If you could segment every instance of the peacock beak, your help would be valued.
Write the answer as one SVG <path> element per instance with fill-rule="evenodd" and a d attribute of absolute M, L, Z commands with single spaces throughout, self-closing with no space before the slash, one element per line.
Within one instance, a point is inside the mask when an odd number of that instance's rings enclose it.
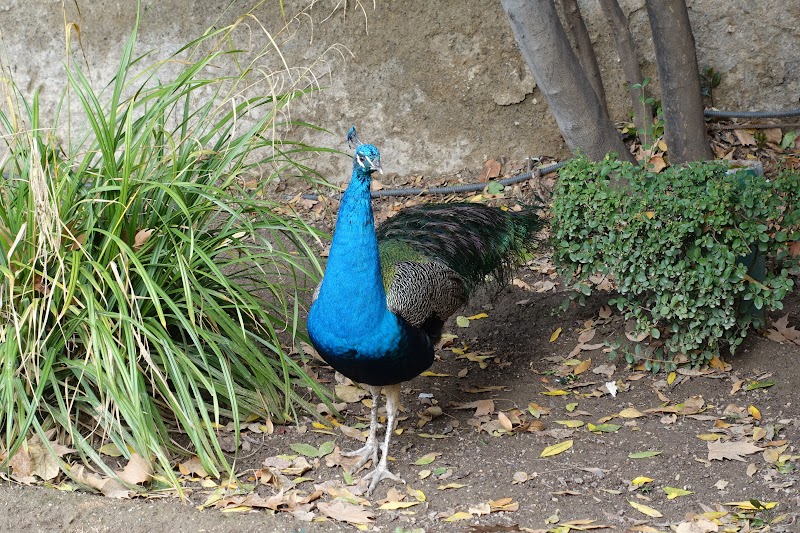
<path fill-rule="evenodd" d="M 374 161 L 368 158 L 366 158 L 372 170 L 376 170 L 381 174 L 383 174 L 383 170 L 379 159 L 378 159 Z"/>

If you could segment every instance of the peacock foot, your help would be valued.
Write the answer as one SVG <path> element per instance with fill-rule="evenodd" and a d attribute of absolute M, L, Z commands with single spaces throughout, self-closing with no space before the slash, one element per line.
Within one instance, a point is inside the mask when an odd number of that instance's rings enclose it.
<path fill-rule="evenodd" d="M 365 495 L 370 496 L 381 480 L 386 479 L 390 479 L 405 484 L 404 480 L 395 474 L 389 471 L 385 464 L 378 464 L 380 465 L 364 476 L 361 480 L 369 481 L 369 485 Z"/>
<path fill-rule="evenodd" d="M 359 469 L 371 459 L 373 465 L 378 465 L 378 451 L 379 447 L 374 440 L 372 442 L 368 441 L 363 447 L 353 451 L 341 452 L 341 455 L 345 457 L 359 457 L 359 461 L 353 466 L 352 470 L 353 472 Z"/>

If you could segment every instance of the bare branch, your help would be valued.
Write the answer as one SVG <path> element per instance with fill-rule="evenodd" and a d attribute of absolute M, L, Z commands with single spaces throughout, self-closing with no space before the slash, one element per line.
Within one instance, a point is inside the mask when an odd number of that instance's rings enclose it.
<path fill-rule="evenodd" d="M 577 0 L 561 0 L 561 5 L 568 27 L 568 31 L 572 35 L 577 57 L 595 93 L 605 115 L 609 116 L 603 83 L 593 46 L 577 2 Z"/>
<path fill-rule="evenodd" d="M 637 130 L 639 138 L 643 145 L 647 145 L 653 142 L 653 139 L 647 139 L 647 133 L 652 125 L 653 113 L 651 106 L 645 102 L 645 92 L 642 87 L 643 83 L 643 77 L 636 52 L 628 25 L 628 21 L 617 0 L 599 0 L 602 9 L 607 19 L 616 43 L 617 48 L 629 90 L 634 117 L 634 124 Z"/>

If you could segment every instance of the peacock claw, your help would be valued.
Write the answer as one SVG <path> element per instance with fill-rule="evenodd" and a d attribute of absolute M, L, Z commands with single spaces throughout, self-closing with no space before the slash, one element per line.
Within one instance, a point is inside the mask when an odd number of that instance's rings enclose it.
<path fill-rule="evenodd" d="M 376 443 L 368 443 L 364 446 L 356 450 L 344 452 L 340 454 L 345 457 L 359 457 L 359 461 L 352 467 L 352 471 L 356 471 L 364 465 L 371 459 L 373 465 L 378 465 L 378 450 L 379 448 Z"/>
<path fill-rule="evenodd" d="M 381 480 L 388 479 L 405 484 L 405 481 L 397 475 L 391 472 L 384 466 L 380 465 L 367 474 L 361 479 L 364 481 L 369 481 L 369 485 L 366 493 L 369 497 Z"/>

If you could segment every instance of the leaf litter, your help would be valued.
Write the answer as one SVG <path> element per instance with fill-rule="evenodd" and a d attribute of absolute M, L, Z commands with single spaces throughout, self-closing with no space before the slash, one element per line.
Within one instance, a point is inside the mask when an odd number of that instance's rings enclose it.
<path fill-rule="evenodd" d="M 787 423 L 764 411 L 754 394 L 769 394 L 778 381 L 767 372 L 740 378 L 718 368 L 694 370 L 682 366 L 667 376 L 658 376 L 649 401 L 630 402 L 626 395 L 631 384 L 650 382 L 648 373 L 627 370 L 589 352 L 606 346 L 597 340 L 596 326 L 606 311 L 602 310 L 594 323 L 574 331 L 562 326 L 553 343 L 559 354 L 553 373 L 539 375 L 544 378 L 541 391 L 530 390 L 528 405 L 520 408 L 503 398 L 515 385 L 479 377 L 452 388 L 479 399 L 441 406 L 425 404 L 401 422 L 401 431 L 439 424 L 429 435 L 434 438 L 451 415 L 463 409 L 469 418 L 459 431 L 473 431 L 483 439 L 532 439 L 529 445 L 547 467 L 531 473 L 513 469 L 505 479 L 506 486 L 538 484 L 564 471 L 590 472 L 600 479 L 610 471 L 579 464 L 587 447 L 598 438 L 613 447 L 616 439 L 640 430 L 640 424 L 666 428 L 690 422 L 706 426 L 699 434 L 714 435 L 714 440 L 699 443 L 709 450 L 697 456 L 708 464 L 742 463 L 741 477 L 770 475 L 779 495 L 783 481 L 800 458 L 790 442 L 782 436 Z M 430 512 L 440 523 L 470 522 L 499 513 L 512 513 L 526 506 L 524 500 L 503 497 L 501 484 L 495 498 L 477 499 L 455 495 L 458 506 L 442 510 L 437 501 L 445 494 L 470 495 L 475 488 L 465 464 L 456 465 L 433 445 L 416 454 L 403 448 L 402 440 L 393 441 L 393 454 L 407 465 L 432 455 L 430 462 L 415 465 L 418 475 L 406 476 L 406 482 L 422 483 L 431 494 L 430 500 L 416 487 L 403 493 L 385 483 L 387 498 L 371 502 L 364 497 L 360 479 L 367 470 L 352 472 L 354 461 L 341 455 L 340 445 L 350 450 L 366 439 L 367 417 L 352 415 L 369 407 L 366 390 L 343 379 L 336 383 L 337 409 L 349 413 L 343 421 L 329 413 L 327 423 L 307 422 L 312 431 L 298 434 L 285 443 L 284 453 L 265 459 L 263 465 L 241 480 L 213 480 L 195 457 L 176 464 L 177 473 L 199 495 L 206 494 L 206 505 L 234 513 L 258 509 L 289 514 L 302 521 L 331 520 L 368 530 L 382 521 L 382 516 L 422 516 Z M 686 533 L 708 530 L 713 523 L 720 531 L 759 530 L 758 512 L 790 509 L 786 500 L 719 499 L 715 502 L 692 502 L 697 512 L 671 524 L 674 531 Z M 669 531 L 662 519 L 676 501 L 691 501 L 697 493 L 694 486 L 677 484 L 671 479 L 649 481 L 652 492 L 628 494 L 626 504 L 642 520 L 629 531 Z M 503 526 L 479 525 L 487 532 L 493 527 L 515 527 L 520 531 L 585 531 L 610 527 L 599 522 L 612 502 L 625 497 L 625 487 L 610 486 L 593 492 L 614 498 L 595 508 L 597 517 L 563 522 L 557 512 L 545 529 L 530 529 L 505 521 Z M 729 379 L 735 404 L 710 405 L 702 396 L 678 396 L 677 391 L 693 379 Z M 473 347 L 452 345 L 453 359 L 477 373 L 501 369 L 497 352 L 481 351 L 479 341 Z M 668 450 L 643 446 L 625 452 L 634 465 L 671 461 Z M 566 486 L 550 492 L 563 500 L 592 492 L 565 477 Z M 292 428 L 271 428 L 265 423 L 253 423 L 244 433 L 291 433 Z M 457 381 L 456 372 L 439 372 L 435 366 L 429 378 Z M 144 490 L 154 480 L 142 475 L 134 480 Z M 776 332 L 785 331 L 784 342 L 791 342 L 788 325 L 779 323 Z M 311 432 L 327 435 L 326 440 L 308 443 Z M 719 480 L 714 490 L 729 491 L 729 481 Z M 792 519 L 772 514 L 773 527 Z M 111 458 L 121 453 L 110 445 L 102 451 Z M 569 413 L 568 420 L 554 420 L 555 413 Z M 137 494 L 126 489 L 117 493 L 124 498 Z M 614 400 L 606 382 L 614 385 L 618 395 Z M 21 473 L 29 459 L 18 457 Z M 557 384 L 554 379 L 564 376 L 573 381 Z M 101 483 L 104 478 L 95 474 L 90 482 Z M 463 317 L 471 321 L 480 320 L 475 314 Z M 493 456 L 492 461 L 502 464 L 503 458 Z M 492 470 L 493 464 L 481 464 Z"/>

